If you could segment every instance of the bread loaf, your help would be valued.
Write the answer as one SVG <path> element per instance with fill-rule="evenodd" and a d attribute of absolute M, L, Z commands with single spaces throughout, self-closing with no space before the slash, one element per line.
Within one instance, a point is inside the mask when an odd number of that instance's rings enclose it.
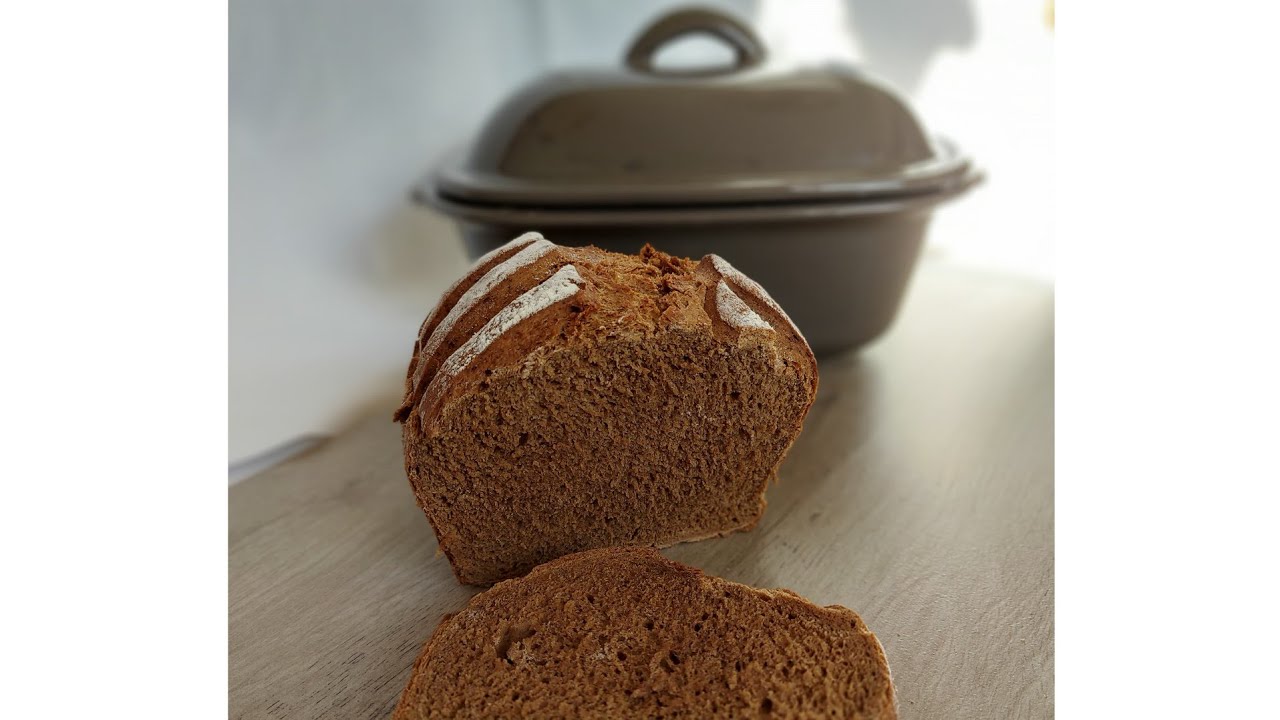
<path fill-rule="evenodd" d="M 894 692 L 883 648 L 856 613 L 839 606 L 818 607 L 788 590 L 761 590 L 719 579 L 666 559 L 650 548 L 608 548 L 570 555 L 538 567 L 523 578 L 503 582 L 474 597 L 462 611 L 441 621 L 422 651 L 392 719 L 508 717 L 652 718 L 685 717 L 855 718 L 869 720 L 896 719 Z"/>
<path fill-rule="evenodd" d="M 547 560 L 584 549 L 622 545 L 667 545 L 752 528 L 764 510 L 764 489 L 799 432 L 817 389 L 817 365 L 802 335 L 762 288 L 715 255 L 693 262 L 646 248 L 637 256 L 558 246 L 531 232 L 484 257 L 442 299 L 420 330 L 407 376 L 405 398 L 395 417 L 402 422 L 406 470 L 417 498 L 460 582 L 482 585 L 518 575 Z"/>

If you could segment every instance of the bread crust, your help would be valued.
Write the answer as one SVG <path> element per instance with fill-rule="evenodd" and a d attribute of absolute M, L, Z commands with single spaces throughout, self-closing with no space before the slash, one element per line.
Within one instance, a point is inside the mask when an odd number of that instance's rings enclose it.
<path fill-rule="evenodd" d="M 583 295 L 564 299 L 590 304 L 593 299 L 600 300 L 602 287 L 617 291 L 608 301 L 609 313 L 582 312 L 573 318 L 572 326 L 542 339 L 541 346 L 548 351 L 607 334 L 633 332 L 652 333 L 660 330 L 678 328 L 705 329 L 718 337 L 734 340 L 761 328 L 732 326 L 716 309 L 715 297 L 724 291 L 723 282 L 739 300 L 769 323 L 768 334 L 783 356 L 808 376 L 812 391 L 816 394 L 818 380 L 817 361 L 801 332 L 764 290 L 717 255 L 708 255 L 697 262 L 664 254 L 647 244 L 637 257 L 611 253 L 593 247 L 571 248 L 552 245 L 538 233 L 530 231 L 478 260 L 464 277 L 448 290 L 420 328 L 406 376 L 406 391 L 394 419 L 404 422 L 434 384 L 464 387 L 500 362 L 518 363 L 530 352 L 502 352 L 517 341 L 514 336 L 497 341 L 488 363 L 475 363 L 451 379 L 436 376 L 447 355 L 460 347 L 504 303 L 528 291 L 566 265 L 573 265 L 586 279 Z M 539 244 L 551 245 L 547 252 L 529 256 L 533 259 L 499 274 L 491 288 L 439 337 L 437 345 L 429 343 L 444 319 L 458 307 L 459 300 L 496 267 Z M 703 298 L 703 302 L 653 302 L 645 294 L 618 282 L 620 276 L 648 267 L 666 275 L 684 271 L 664 290 Z M 428 426 L 441 409 L 438 403 L 421 409 L 421 421 Z"/>

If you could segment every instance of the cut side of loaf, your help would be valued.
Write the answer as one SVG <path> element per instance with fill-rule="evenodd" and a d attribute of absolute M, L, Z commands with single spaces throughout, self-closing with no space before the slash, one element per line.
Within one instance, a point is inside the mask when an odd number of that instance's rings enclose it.
<path fill-rule="evenodd" d="M 637 256 L 558 246 L 531 232 L 483 258 L 446 295 L 421 328 L 407 376 L 405 398 L 395 417 L 402 422 L 406 469 L 416 496 L 460 582 L 483 585 L 525 573 L 539 563 L 580 550 L 619 545 L 667 545 L 752 528 L 764 510 L 764 490 L 801 428 L 817 388 L 817 365 L 806 342 L 783 312 L 759 286 L 714 255 L 695 262 L 647 248 Z"/>
<path fill-rule="evenodd" d="M 670 561 L 651 548 L 609 548 L 570 555 L 537 568 L 523 578 L 504 582 L 474 597 L 463 611 L 443 619 L 421 652 L 392 720 L 486 717 L 737 717 L 896 719 L 896 708 L 888 664 L 881 645 L 856 613 L 839 606 L 819 607 L 787 590 L 761 590 L 706 575 L 693 568 Z"/>

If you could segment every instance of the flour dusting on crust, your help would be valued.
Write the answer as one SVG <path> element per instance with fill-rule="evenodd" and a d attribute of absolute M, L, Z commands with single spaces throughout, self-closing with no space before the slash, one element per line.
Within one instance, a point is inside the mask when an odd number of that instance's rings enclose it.
<path fill-rule="evenodd" d="M 585 282 L 572 264 L 564 266 L 542 283 L 513 300 L 445 360 L 436 376 L 439 381 L 446 381 L 468 366 L 474 359 L 507 331 L 534 314 L 576 294 Z"/>
<path fill-rule="evenodd" d="M 468 289 L 437 326 L 422 350 L 420 364 L 416 372 L 413 385 L 415 390 L 421 382 L 429 361 L 457 322 L 463 316 L 498 285 L 520 269 L 534 262 L 557 247 L 536 233 L 526 233 L 512 243 L 519 242 L 527 237 L 529 241 L 526 247 L 494 267 Z"/>
<path fill-rule="evenodd" d="M 539 232 L 531 231 L 523 234 L 495 249 L 490 251 L 482 256 L 472 263 L 471 267 L 476 267 L 482 265 L 503 251 L 507 249 L 524 246 L 532 243 L 536 241 L 545 239 Z"/>
<path fill-rule="evenodd" d="M 724 280 L 720 280 L 716 289 L 716 302 L 717 310 L 724 322 L 733 327 L 741 330 L 751 328 L 773 330 L 772 326 L 751 309 L 727 284 Z"/>
<path fill-rule="evenodd" d="M 485 264 L 504 251 L 514 248 L 522 247 L 543 238 L 539 232 L 527 232 L 483 255 L 473 262 L 466 273 L 453 282 L 441 295 L 441 301 L 456 291 L 461 284 L 470 276 L 472 270 Z M 425 332 L 430 320 L 434 315 L 434 311 L 423 323 L 419 331 L 418 341 L 420 345 L 426 341 Z"/>
<path fill-rule="evenodd" d="M 803 335 L 782 308 L 776 303 L 762 286 L 738 270 L 720 256 L 712 254 L 709 256 L 715 269 L 722 277 L 726 278 L 742 289 L 751 294 L 785 319 L 794 333 L 803 339 Z"/>

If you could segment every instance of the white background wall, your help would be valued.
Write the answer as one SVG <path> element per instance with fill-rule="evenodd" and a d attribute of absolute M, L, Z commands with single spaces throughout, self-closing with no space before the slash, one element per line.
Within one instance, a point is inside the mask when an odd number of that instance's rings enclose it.
<path fill-rule="evenodd" d="M 450 144 L 460 141 L 508 91 L 553 66 L 617 63 L 630 39 L 651 18 L 680 3 L 516 0 L 459 3 L 436 0 L 232 0 L 230 19 L 230 459 L 243 460 L 303 436 L 328 433 L 397 391 L 417 327 L 446 285 L 466 267 L 463 253 L 446 221 L 406 203 L 406 190 Z M 935 253 L 960 261 L 1052 277 L 1050 165 L 1052 34 L 1045 24 L 1042 5 L 1015 0 L 781 1 L 715 3 L 755 21 L 774 55 L 800 62 L 834 57 L 858 61 L 910 93 L 929 126 L 958 140 L 991 174 L 983 189 L 939 214 L 931 238 Z M 711 54 L 708 44 L 691 43 L 685 55 Z"/>

